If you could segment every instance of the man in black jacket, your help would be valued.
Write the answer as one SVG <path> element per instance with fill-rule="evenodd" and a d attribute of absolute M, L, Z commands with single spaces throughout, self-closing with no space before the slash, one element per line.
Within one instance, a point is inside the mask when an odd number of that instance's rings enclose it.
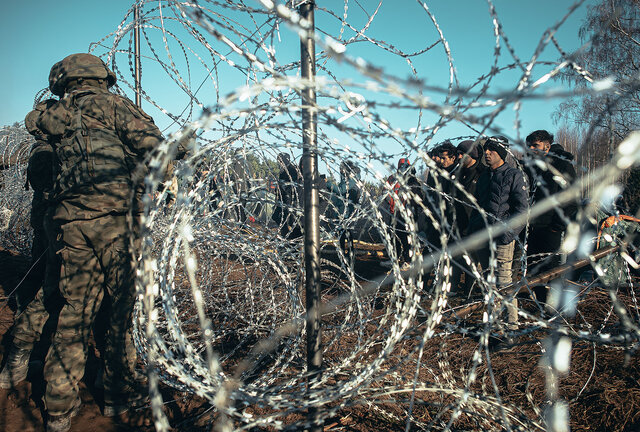
<path fill-rule="evenodd" d="M 471 195 L 475 195 L 478 180 L 481 174 L 486 170 L 486 166 L 482 164 L 480 158 L 482 155 L 482 149 L 479 143 L 474 145 L 474 141 L 470 140 L 466 140 L 459 143 L 457 147 L 459 166 L 459 171 L 458 180 L 465 191 Z M 465 211 L 467 215 L 467 222 L 472 215 L 473 207 L 467 198 L 461 197 L 465 205 Z M 464 226 L 459 226 L 460 231 L 464 236 L 467 232 L 468 224 Z"/>
<path fill-rule="evenodd" d="M 427 182 L 427 207 L 439 222 L 439 226 L 429 225 L 426 231 L 428 244 L 430 248 L 439 252 L 442 248 L 441 236 L 443 232 L 451 242 L 460 237 L 468 225 L 468 214 L 465 209 L 463 193 L 458 189 L 456 182 L 460 179 L 460 162 L 457 149 L 451 142 L 447 141 L 438 147 L 438 156 L 440 160 L 440 167 L 448 174 L 438 175 L 434 172 Z M 451 263 L 452 268 L 450 274 L 451 292 L 457 292 L 463 265 L 461 260 L 455 259 Z M 438 180 L 436 185 L 436 176 Z"/>
<path fill-rule="evenodd" d="M 481 162 L 482 152 L 482 148 L 480 144 L 476 143 L 472 140 L 464 140 L 457 145 L 457 156 L 458 160 L 457 171 L 457 179 L 465 192 L 471 196 L 475 195 L 478 180 L 481 174 L 486 170 L 486 166 Z M 461 237 L 466 237 L 468 233 L 469 221 L 471 217 L 474 207 L 469 196 L 464 193 L 457 191 L 456 197 L 460 200 L 460 204 L 464 212 L 464 217 L 458 218 L 457 225 L 458 230 Z M 457 262 L 465 272 L 464 282 L 460 289 L 462 296 L 468 296 L 471 290 L 473 281 L 471 270 L 464 259 L 458 259 Z"/>
<path fill-rule="evenodd" d="M 489 168 L 481 174 L 478 180 L 475 196 L 481 209 L 485 211 L 489 225 L 498 225 L 505 222 L 509 219 L 527 211 L 528 205 L 528 191 L 521 171 L 505 163 L 508 153 L 508 141 L 503 137 L 490 137 L 485 144 L 485 160 Z M 493 238 L 496 244 L 497 276 L 497 286 L 500 288 L 510 284 L 512 277 L 511 270 L 515 241 L 522 228 L 520 225 Z M 518 319 L 517 310 L 517 301 L 514 293 L 502 293 L 508 300 L 508 322 L 510 327 L 516 327 Z M 469 226 L 469 233 L 480 231 L 485 228 L 485 223 L 479 211 L 475 209 L 472 214 Z M 477 257 L 483 269 L 488 269 L 490 255 L 488 245 L 477 252 Z"/>
<path fill-rule="evenodd" d="M 288 154 L 281 153 L 277 156 L 277 160 L 282 169 L 279 174 L 277 186 L 277 190 L 278 200 L 271 218 L 278 224 L 281 236 L 290 239 L 296 239 L 303 235 L 299 217 L 296 213 L 296 209 L 302 208 L 302 180 L 301 170 L 293 164 Z"/>
<path fill-rule="evenodd" d="M 543 164 L 534 163 L 527 167 L 530 189 L 530 205 L 533 206 L 550 196 L 560 192 L 571 184 L 577 175 L 571 161 L 573 155 L 567 152 L 559 145 L 553 143 L 553 136 L 545 130 L 538 130 L 533 132 L 526 138 L 526 142 L 531 150 L 533 157 Z M 576 213 L 576 205 L 570 205 L 562 208 L 555 208 L 537 217 L 531 221 L 527 250 L 528 256 L 528 266 L 532 274 L 543 272 L 552 269 L 560 264 L 560 257 L 558 253 L 566 226 L 566 220 L 572 218 Z M 544 302 L 546 295 L 546 290 L 536 290 L 536 296 Z"/>

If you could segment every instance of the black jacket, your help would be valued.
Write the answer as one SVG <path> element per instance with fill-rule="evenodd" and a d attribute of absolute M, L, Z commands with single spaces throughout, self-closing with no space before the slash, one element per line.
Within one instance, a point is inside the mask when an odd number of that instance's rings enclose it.
<path fill-rule="evenodd" d="M 440 175 L 435 171 L 432 172 L 427 181 L 426 185 L 425 206 L 434 216 L 439 222 L 441 226 L 438 230 L 433 225 L 430 218 L 425 215 L 426 228 L 424 229 L 428 242 L 434 245 L 439 246 L 440 229 L 444 229 L 449 233 L 459 236 L 464 234 L 468 225 L 468 219 L 469 213 L 466 211 L 465 198 L 462 193 L 456 186 L 456 182 L 461 182 L 461 169 L 457 164 L 443 170 L 449 172 L 450 179 Z M 441 219 L 442 214 L 440 210 L 440 202 L 444 200 L 444 220 Z M 438 177 L 439 188 L 436 187 L 435 176 Z"/>
<path fill-rule="evenodd" d="M 467 168 L 463 167 L 459 168 L 458 180 L 465 191 L 469 193 L 470 195 L 475 196 L 478 180 L 481 174 L 489 168 L 482 164 L 480 160 L 477 160 L 475 164 Z M 459 221 L 459 228 L 462 234 L 467 233 L 468 224 L 472 214 L 474 208 L 467 196 L 459 191 L 458 195 L 463 204 L 466 215 L 466 221 L 467 225 L 462 225 Z"/>
<path fill-rule="evenodd" d="M 422 206 L 424 205 L 425 197 L 420 181 L 416 178 L 415 168 L 410 168 L 407 172 L 396 174 L 397 183 L 401 188 L 393 187 L 398 189 L 396 192 L 405 197 L 408 192 L 409 198 L 408 202 L 404 202 L 405 206 L 409 207 L 413 213 L 412 217 L 417 221 L 418 216 L 422 211 Z"/>
<path fill-rule="evenodd" d="M 555 176 L 554 170 L 561 174 L 568 186 L 575 180 L 576 176 L 575 168 L 571 162 L 573 155 L 564 151 L 560 146 L 559 150 L 551 151 L 543 158 L 547 166 L 553 169 L 544 169 L 536 164 L 529 166 L 526 171 L 528 178 L 530 190 L 530 202 L 531 206 L 542 201 L 549 196 L 556 194 L 562 191 L 565 187 Z M 575 204 L 569 204 L 559 208 L 553 209 L 535 218 L 531 223 L 533 229 L 549 229 L 553 231 L 562 231 L 567 227 L 561 215 L 571 218 L 575 215 L 577 208 Z"/>
<path fill-rule="evenodd" d="M 290 163 L 286 165 L 279 175 L 277 185 L 277 201 L 271 219 L 280 224 L 285 223 L 293 223 L 293 208 L 302 206 L 302 186 L 303 180 L 300 172 L 295 165 Z"/>
<path fill-rule="evenodd" d="M 478 177 L 475 196 L 480 207 L 488 213 L 488 221 L 490 225 L 505 221 L 514 216 L 527 211 L 528 207 L 528 191 L 522 173 L 516 168 L 512 167 L 505 163 L 495 170 L 487 169 Z M 473 210 L 469 226 L 469 233 L 480 231 L 486 227 L 478 210 Z M 507 231 L 495 239 L 498 245 L 505 245 L 514 240 L 522 229 L 522 225 L 512 230 Z"/>

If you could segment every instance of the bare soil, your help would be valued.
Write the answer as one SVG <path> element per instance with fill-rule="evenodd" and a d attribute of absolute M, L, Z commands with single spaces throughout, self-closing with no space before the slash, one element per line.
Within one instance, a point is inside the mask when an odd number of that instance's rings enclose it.
<path fill-rule="evenodd" d="M 586 342 L 578 342 L 573 345 L 570 374 L 561 379 L 559 393 L 569 403 L 571 430 L 578 432 L 596 431 L 619 432 L 640 431 L 640 358 L 638 352 L 629 352 L 615 346 L 596 345 Z M 476 394 L 495 395 L 496 388 L 505 404 L 518 407 L 518 416 L 536 419 L 547 398 L 544 373 L 540 365 L 541 343 L 547 335 L 542 329 L 519 337 L 515 343 L 494 346 L 490 354 L 491 370 L 483 363 L 478 370 L 478 379 L 470 390 Z M 42 431 L 44 418 L 42 364 L 47 348 L 46 336 L 32 355 L 28 379 L 11 390 L 0 390 L 0 432 Z M 404 409 L 408 406 L 408 395 L 394 397 L 382 396 L 375 402 L 385 410 L 377 410 L 357 401 L 351 406 L 340 409 L 336 415 L 325 422 L 325 431 L 405 431 Z M 470 360 L 479 340 L 464 334 L 453 333 L 445 337 L 434 337 L 425 345 L 422 360 L 424 367 L 419 378 L 425 382 L 434 381 L 428 370 L 435 371 L 450 382 L 462 386 L 469 371 Z M 93 386 L 97 368 L 97 351 L 91 346 L 85 377 L 80 386 L 83 405 L 79 415 L 73 420 L 71 431 L 146 431 L 154 428 L 133 425 L 125 420 L 108 418 L 101 415 L 101 391 Z M 210 431 L 216 419 L 205 400 L 164 388 L 164 400 L 169 402 L 165 408 L 175 431 Z M 0 349 L 3 356 L 10 339 L 8 332 L 13 320 L 13 306 L 8 297 L 30 266 L 28 258 L 0 250 L 0 334 L 4 338 Z M 607 314 L 611 299 L 605 291 L 593 289 L 580 304 L 578 316 L 569 325 L 580 326 L 588 322 L 597 329 L 613 334 L 621 328 L 618 317 Z M 435 431 L 448 420 L 451 410 L 443 408 L 456 401 L 453 397 L 433 392 L 417 391 L 413 419 L 422 424 L 432 424 Z M 478 431 L 500 427 L 489 416 L 497 413 L 488 413 L 486 421 L 464 412 L 453 424 L 452 430 L 469 430 Z M 416 338 L 423 330 L 419 319 L 413 337 L 398 345 L 396 359 L 415 354 Z M 401 376 L 416 373 L 410 363 L 399 362 L 397 372 Z M 634 300 L 629 291 L 618 296 L 630 312 L 634 307 Z M 480 310 L 466 318 L 468 325 L 481 321 Z M 301 414 L 281 418 L 287 425 L 301 420 Z M 149 411 L 143 411 L 140 416 L 152 419 Z M 259 415 L 263 410 L 257 408 L 248 408 Z M 452 315 L 443 319 L 456 320 Z M 532 307 L 523 302 L 525 308 Z"/>

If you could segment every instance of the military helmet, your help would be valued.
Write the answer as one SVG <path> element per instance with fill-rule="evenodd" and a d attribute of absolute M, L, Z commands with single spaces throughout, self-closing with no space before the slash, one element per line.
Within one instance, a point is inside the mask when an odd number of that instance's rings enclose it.
<path fill-rule="evenodd" d="M 32 135 L 37 137 L 45 134 L 37 127 L 37 122 L 41 114 L 47 109 L 57 102 L 55 99 L 47 99 L 37 104 L 33 110 L 26 115 L 25 120 L 25 126 L 28 132 Z"/>
<path fill-rule="evenodd" d="M 74 79 L 106 79 L 108 88 L 116 83 L 116 76 L 106 65 L 101 59 L 91 54 L 84 53 L 70 55 L 52 66 L 49 77 L 49 86 L 52 93 L 58 96 L 63 96 L 67 85 Z"/>

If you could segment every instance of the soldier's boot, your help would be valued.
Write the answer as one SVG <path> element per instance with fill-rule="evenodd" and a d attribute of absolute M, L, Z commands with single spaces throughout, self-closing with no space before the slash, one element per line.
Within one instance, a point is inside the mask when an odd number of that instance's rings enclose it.
<path fill-rule="evenodd" d="M 129 394 L 128 399 L 126 402 L 113 403 L 105 402 L 103 413 L 104 416 L 109 417 L 115 417 L 120 416 L 131 410 L 132 411 L 145 406 L 151 401 L 147 391 L 136 391 Z"/>
<path fill-rule="evenodd" d="M 24 349 L 14 346 L 9 351 L 6 363 L 3 369 L 0 373 L 0 388 L 5 389 L 9 389 L 26 379 L 29 366 L 29 360 L 31 353 L 31 349 Z"/>
<path fill-rule="evenodd" d="M 46 432 L 66 432 L 70 430 L 71 426 L 71 419 L 76 416 L 79 412 L 81 407 L 81 401 L 78 397 L 71 410 L 64 414 L 60 415 L 48 415 L 46 428 Z"/>

